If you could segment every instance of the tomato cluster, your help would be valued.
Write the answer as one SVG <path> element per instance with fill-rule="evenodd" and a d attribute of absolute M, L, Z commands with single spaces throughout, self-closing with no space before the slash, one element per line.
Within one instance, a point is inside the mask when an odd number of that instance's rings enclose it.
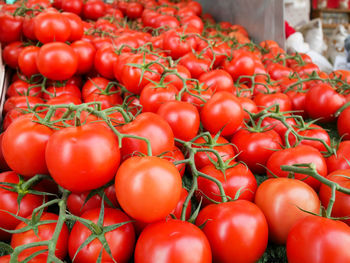
<path fill-rule="evenodd" d="M 288 262 L 350 262 L 350 144 L 350 106 L 350 72 L 341 70 L 328 74 L 321 71 L 306 54 L 288 54 L 272 40 L 254 44 L 243 27 L 226 22 L 216 23 L 210 14 L 203 14 L 201 5 L 194 1 L 147 0 L 137 1 L 118 0 L 108 4 L 100 0 L 28 0 L 9 5 L 0 2 L 0 41 L 3 47 L 2 56 L 13 76 L 6 91 L 0 147 L 0 239 L 8 254 L 0 257 L 0 262 L 182 262 L 257 262 L 264 254 L 269 244 L 285 245 Z M 326 126 L 338 131 L 330 136 Z"/>

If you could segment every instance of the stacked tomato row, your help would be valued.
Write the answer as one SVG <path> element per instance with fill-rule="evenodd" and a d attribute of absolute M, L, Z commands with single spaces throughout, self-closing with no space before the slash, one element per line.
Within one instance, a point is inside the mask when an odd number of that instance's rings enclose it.
<path fill-rule="evenodd" d="M 216 23 L 209 14 L 203 14 L 199 2 L 161 0 L 117 1 L 109 5 L 100 0 L 59 0 L 52 3 L 47 0 L 26 0 L 12 5 L 0 4 L 0 37 L 3 60 L 14 73 L 6 94 L 0 156 L 0 239 L 11 245 L 10 254 L 0 258 L 0 262 L 60 262 L 67 260 L 81 262 L 256 262 L 264 253 L 269 242 L 287 246 L 288 262 L 350 262 L 350 194 L 350 134 L 350 110 L 347 106 L 350 83 L 350 72 L 337 70 L 330 74 L 322 73 L 306 54 L 287 54 L 274 41 L 268 40 L 257 45 L 251 42 L 244 27 L 226 22 Z M 336 122 L 341 140 L 332 140 L 322 125 Z"/>

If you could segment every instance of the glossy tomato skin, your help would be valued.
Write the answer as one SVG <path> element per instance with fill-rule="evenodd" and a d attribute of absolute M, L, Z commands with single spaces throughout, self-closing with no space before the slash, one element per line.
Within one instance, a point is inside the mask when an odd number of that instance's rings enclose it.
<path fill-rule="evenodd" d="M 309 216 L 301 220 L 291 229 L 287 242 L 287 252 L 288 262 L 293 263 L 306 262 L 323 263 L 350 262 L 350 253 L 349 249 L 350 243 L 350 228 L 342 222 L 336 221 L 330 219 L 317 216 L 309 215 Z"/>
<path fill-rule="evenodd" d="M 252 263 L 257 261 L 265 251 L 268 240 L 268 226 L 264 215 L 256 205 L 246 200 L 238 200 L 236 201 L 210 205 L 204 208 L 199 214 L 196 221 L 196 225 L 201 225 L 205 223 L 203 230 L 210 243 L 213 255 L 213 262 L 233 262 Z"/>
<path fill-rule="evenodd" d="M 118 56 L 114 51 L 114 48 L 110 46 L 106 46 L 97 50 L 94 59 L 94 66 L 98 73 L 102 76 L 108 79 L 113 79 L 114 77 L 113 65 L 117 62 Z"/>
<path fill-rule="evenodd" d="M 94 63 L 94 59 L 96 51 L 95 47 L 90 43 L 86 41 L 82 40 L 79 40 L 72 43 L 71 46 L 77 55 L 78 63 L 77 74 L 85 74 L 92 70 L 93 68 Z"/>
<path fill-rule="evenodd" d="M 11 241 L 11 247 L 15 248 L 22 245 L 52 239 L 57 223 L 53 223 L 43 224 L 38 227 L 38 231 L 37 236 L 32 229 L 21 233 L 17 233 L 12 236 Z M 69 236 L 68 228 L 65 223 L 63 225 L 58 238 L 57 243 L 55 255 L 62 260 L 66 256 L 67 252 L 68 234 Z M 20 254 L 20 256 L 29 256 L 38 251 L 43 249 L 47 249 L 47 246 L 39 246 L 35 247 L 24 249 Z M 54 220 L 58 221 L 58 215 L 51 213 L 45 212 L 40 216 L 40 221 Z M 27 226 L 27 223 L 22 222 L 17 225 L 16 230 L 23 228 Z M 40 253 L 47 256 L 48 252 Z M 27 218 L 28 220 L 31 216 Z"/>
<path fill-rule="evenodd" d="M 202 231 L 197 227 L 189 222 L 177 220 L 171 220 L 167 221 L 161 221 L 148 225 L 142 232 L 136 244 L 135 255 L 135 263 L 150 263 L 154 262 L 171 263 L 208 263 L 212 262 L 211 249 L 208 240 Z"/>
<path fill-rule="evenodd" d="M 347 160 L 350 160 L 350 141 L 343 141 L 338 145 L 336 153 L 326 158 L 328 173 L 331 173 L 337 170 L 339 170 L 350 169 L 350 165 Z"/>
<path fill-rule="evenodd" d="M 338 191 L 336 191 L 335 201 L 332 210 L 332 217 L 350 217 L 350 195 L 345 194 Z M 345 170 L 341 170 L 335 171 L 331 173 L 326 178 L 337 183 L 342 187 L 350 189 L 350 170 L 349 169 Z M 329 187 L 324 184 L 322 184 L 319 192 L 319 196 L 324 207 L 328 207 L 329 201 L 332 195 L 332 191 L 330 187 Z M 350 226 L 350 219 L 341 220 Z"/>
<path fill-rule="evenodd" d="M 180 219 L 181 217 L 182 212 L 183 208 L 183 205 L 188 195 L 188 191 L 184 188 L 182 188 L 181 193 L 180 199 L 175 208 L 170 214 L 174 216 L 175 216 L 176 219 Z M 185 216 L 186 220 L 190 218 L 191 212 L 191 200 L 190 200 L 186 209 Z M 170 216 L 168 216 L 167 219 L 170 219 Z"/>
<path fill-rule="evenodd" d="M 227 136 L 231 135 L 240 127 L 243 122 L 243 110 L 241 105 L 239 101 L 236 96 L 231 93 L 225 91 L 214 93 L 214 95 L 207 102 L 203 107 L 200 114 L 202 123 L 205 129 L 212 133 L 217 134 L 222 128 L 221 135 L 223 136 Z"/>
<path fill-rule="evenodd" d="M 126 134 L 135 135 L 139 136 L 144 137 L 150 140 L 152 151 L 152 155 L 158 155 L 164 153 L 173 149 L 174 145 L 174 135 L 169 125 L 163 118 L 156 114 L 148 112 L 149 113 L 142 113 L 135 118 L 135 120 L 127 124 L 122 127 L 122 132 Z M 133 138 L 123 138 L 121 152 L 124 160 L 125 159 L 138 152 L 145 154 L 147 154 L 147 143 L 141 140 Z"/>
<path fill-rule="evenodd" d="M 12 42 L 19 41 L 21 37 L 23 25 L 23 17 L 18 16 L 14 16 L 11 14 L 4 12 L 3 11 L 0 15 L 0 33 L 1 31 L 0 38 L 0 42 L 3 44 L 7 44 Z"/>
<path fill-rule="evenodd" d="M 15 41 L 5 46 L 2 52 L 2 56 L 5 63 L 12 68 L 15 69 L 18 67 L 18 59 L 19 55 L 23 49 L 23 43 L 20 41 Z"/>
<path fill-rule="evenodd" d="M 258 188 L 255 198 L 256 205 L 261 209 L 265 216 L 269 226 L 269 239 L 278 244 L 285 244 L 290 230 L 298 220 L 307 216 L 308 214 L 300 210 L 301 209 L 314 213 L 319 213 L 320 207 L 320 201 L 315 191 L 309 186 L 303 182 L 298 180 L 286 178 L 274 178 L 264 181 Z"/>
<path fill-rule="evenodd" d="M 241 163 L 237 163 L 234 167 L 226 169 L 224 173 L 216 168 L 214 165 L 208 165 L 199 170 L 201 172 L 210 176 L 220 181 L 225 191 L 226 196 L 233 200 L 239 189 L 240 194 L 238 199 L 242 199 L 250 201 L 253 201 L 257 187 L 257 183 L 255 177 L 247 167 Z M 216 183 L 208 179 L 198 176 L 198 187 L 197 198 L 199 199 L 203 198 L 201 203 L 205 206 L 213 203 L 204 196 L 206 196 L 218 202 L 221 202 L 220 192 L 218 187 Z"/>
<path fill-rule="evenodd" d="M 103 185 L 112 180 L 119 166 L 120 158 L 120 153 L 116 137 L 112 131 L 104 125 L 99 123 L 92 123 L 77 127 L 69 127 L 56 132 L 50 139 L 46 148 L 46 160 L 48 168 L 52 177 L 58 184 L 67 189 L 74 192 L 82 192 L 98 188 Z"/>
<path fill-rule="evenodd" d="M 68 22 L 71 30 L 70 31 L 69 42 L 73 42 L 79 40 L 83 37 L 84 33 L 83 23 L 82 22 L 81 18 L 77 15 L 73 13 L 69 12 L 63 12 L 62 14 L 63 16 Z"/>
<path fill-rule="evenodd" d="M 157 113 L 165 119 L 169 124 L 172 130 L 176 139 L 177 138 L 186 141 L 190 140 L 196 136 L 199 130 L 200 122 L 200 117 L 197 108 L 193 105 L 189 103 L 180 101 L 170 101 L 172 102 L 167 102 L 161 105 L 158 110 Z"/>
<path fill-rule="evenodd" d="M 32 121 L 33 116 L 25 115 L 15 120 L 7 129 L 4 133 L 2 143 L 2 150 L 6 162 L 13 171 L 26 177 L 31 177 L 37 174 L 48 174 L 48 171 L 45 159 L 45 151 L 47 143 L 54 131 L 49 128 L 41 124 Z"/>
<path fill-rule="evenodd" d="M 53 80 L 66 80 L 72 77 L 76 73 L 78 66 L 78 59 L 76 54 L 72 48 L 68 45 L 64 43 L 56 42 L 48 43 L 42 46 L 38 54 L 37 61 L 37 66 L 40 73 L 46 77 Z"/>
<path fill-rule="evenodd" d="M 198 79 L 201 83 L 205 83 L 208 87 L 211 87 L 214 92 L 223 91 L 225 91 L 233 93 L 235 89 L 234 86 L 233 80 L 230 74 L 224 70 L 220 69 L 215 69 L 217 70 L 213 70 L 203 73 Z"/>
<path fill-rule="evenodd" d="M 103 226 L 108 226 L 120 223 L 130 222 L 104 234 L 105 237 L 111 251 L 113 257 L 116 262 L 126 263 L 131 258 L 135 242 L 135 233 L 134 228 L 129 217 L 120 210 L 105 207 L 104 214 Z M 79 263 L 96 263 L 100 253 L 103 248 L 102 257 L 102 262 L 113 262 L 111 258 L 103 247 L 100 241 L 96 238 L 86 246 L 82 248 L 75 258 L 74 262 Z M 68 243 L 69 247 L 69 252 L 70 258 L 73 258 L 76 252 L 86 239 L 91 235 L 91 231 L 81 223 L 77 221 L 74 225 L 70 234 Z M 96 224 L 98 220 L 100 212 L 100 208 L 96 208 L 87 211 L 80 216 L 85 219 L 90 220 Z"/>
<path fill-rule="evenodd" d="M 255 63 L 251 53 L 248 52 L 243 50 L 237 50 L 234 54 L 233 58 L 230 60 L 226 59 L 222 64 L 223 68 L 224 69 L 231 75 L 234 81 L 237 81 L 240 76 L 250 76 L 254 74 Z"/>
<path fill-rule="evenodd" d="M 23 197 L 19 206 L 17 202 L 18 193 L 7 190 L 2 188 L 3 187 L 10 189 L 14 189 L 11 187 L 5 186 L 1 185 L 0 191 L 0 195 L 1 199 L 0 204 L 0 227 L 5 229 L 12 230 L 16 228 L 16 227 L 21 221 L 17 219 L 8 213 L 9 212 L 22 217 L 26 217 L 30 216 L 34 208 L 35 208 L 43 204 L 43 196 L 36 195 L 32 194 L 27 194 Z M 11 171 L 0 173 L 0 182 L 10 183 L 17 184 L 20 182 L 19 176 L 15 172 Z M 7 240 L 10 238 L 11 234 L 4 231 L 0 230 L 0 240 Z"/>
<path fill-rule="evenodd" d="M 272 154 L 277 150 L 282 149 L 282 141 L 279 135 L 273 130 L 269 130 L 258 132 L 250 131 L 245 129 L 241 129 L 233 135 L 231 142 L 236 146 L 239 153 L 237 159 L 246 163 L 251 170 L 255 173 L 264 173 L 265 169 L 264 167 Z"/>
<path fill-rule="evenodd" d="M 25 76 L 30 77 L 35 74 L 39 73 L 36 63 L 37 58 L 40 48 L 36 46 L 28 46 L 23 48 L 23 49 L 19 55 L 18 60 L 18 64 L 21 71 Z"/>
<path fill-rule="evenodd" d="M 350 107 L 349 107 L 342 111 L 338 118 L 337 123 L 338 132 L 341 137 L 342 135 L 345 140 L 350 140 Z"/>
<path fill-rule="evenodd" d="M 313 163 L 315 166 L 317 171 L 321 176 L 325 177 L 327 174 L 327 166 L 325 160 L 319 151 L 313 147 L 306 145 L 300 145 L 293 148 L 287 148 L 283 150 L 273 153 L 268 160 L 266 165 L 267 169 L 268 176 L 272 178 L 272 173 L 273 174 L 279 177 L 288 177 L 288 172 L 282 171 L 281 168 L 282 165 L 289 165 L 298 164 Z M 313 188 L 318 191 L 320 184 L 318 180 L 302 174 L 295 173 L 294 177 L 299 180 L 302 180 Z"/>
<path fill-rule="evenodd" d="M 180 198 L 182 186 L 181 177 L 175 165 L 168 161 L 160 158 L 151 156 L 139 157 L 135 156 L 130 158 L 122 163 L 116 175 L 115 184 L 117 198 L 119 203 L 126 213 L 137 220 L 144 222 L 153 222 L 165 218 L 176 206 Z"/>
<path fill-rule="evenodd" d="M 170 151 L 168 151 L 165 153 L 158 156 L 169 161 L 173 163 L 178 161 L 182 161 L 185 159 L 183 154 L 181 150 L 178 147 L 174 146 L 174 148 Z M 185 172 L 186 163 L 181 163 L 175 165 L 180 173 L 181 176 L 183 176 Z M 0 138 L 1 140 L 1 136 Z"/>

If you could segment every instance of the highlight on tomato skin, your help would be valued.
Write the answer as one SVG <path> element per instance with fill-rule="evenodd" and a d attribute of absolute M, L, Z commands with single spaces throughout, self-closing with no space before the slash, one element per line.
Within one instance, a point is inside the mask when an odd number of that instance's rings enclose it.
<path fill-rule="evenodd" d="M 20 0 L 12 4 L 0 3 L 0 40 L 8 85 L 1 85 L 4 101 L 0 103 L 3 114 L 0 137 L 0 242 L 0 262 L 85 262 L 189 262 L 349 262 L 349 176 L 350 70 L 323 72 L 307 54 L 287 52 L 270 38 L 256 44 L 244 26 L 226 21 L 216 21 L 198 0 L 114 0 Z"/>

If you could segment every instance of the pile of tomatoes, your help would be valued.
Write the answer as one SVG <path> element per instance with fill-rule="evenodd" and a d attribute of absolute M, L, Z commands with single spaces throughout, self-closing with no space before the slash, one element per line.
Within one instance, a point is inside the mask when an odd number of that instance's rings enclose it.
<path fill-rule="evenodd" d="M 2 132 L 0 136 L 0 244 L 3 255 L 0 262 L 158 262 L 204 263 L 214 262 L 264 262 L 264 251 L 273 244 L 285 246 L 288 262 L 350 262 L 350 106 L 350 72 L 338 70 L 328 74 L 321 71 L 306 54 L 288 54 L 271 39 L 256 45 L 251 41 L 244 27 L 226 22 L 216 23 L 210 14 L 203 14 L 201 5 L 194 1 L 149 0 L 135 1 L 118 0 L 108 4 L 98 0 L 26 0 L 10 5 L 0 2 L 0 39 L 3 59 L 12 75 L 3 110 Z M 327 127 L 333 127 L 333 136 L 329 135 Z"/>

